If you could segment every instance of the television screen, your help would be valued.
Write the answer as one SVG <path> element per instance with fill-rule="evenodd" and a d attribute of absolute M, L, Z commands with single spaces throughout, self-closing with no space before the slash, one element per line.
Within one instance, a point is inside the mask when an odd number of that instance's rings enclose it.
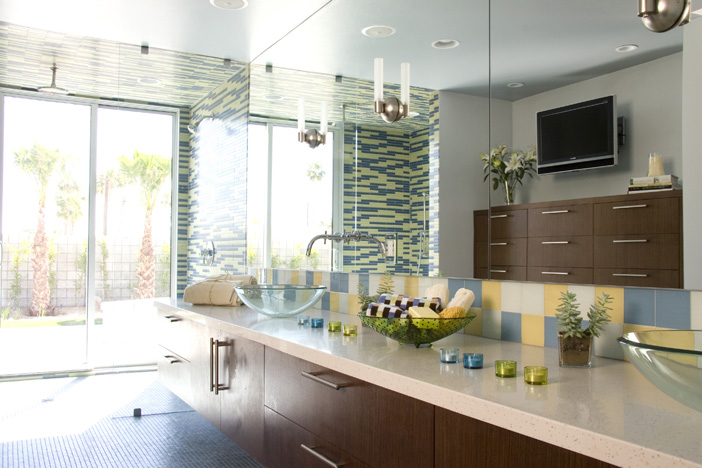
<path fill-rule="evenodd" d="M 537 113 L 537 126 L 538 174 L 589 169 L 599 167 L 617 165 L 617 132 L 616 101 L 614 95 Z"/>

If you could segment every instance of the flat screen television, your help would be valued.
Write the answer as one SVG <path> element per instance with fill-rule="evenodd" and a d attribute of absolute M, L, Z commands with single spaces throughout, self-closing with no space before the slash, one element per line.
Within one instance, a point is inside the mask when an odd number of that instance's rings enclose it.
<path fill-rule="evenodd" d="M 618 122 L 615 96 L 606 96 L 601 98 L 543 111 L 537 113 L 537 150 L 538 154 L 537 173 L 542 174 L 583 170 L 616 165 L 618 153 Z"/>

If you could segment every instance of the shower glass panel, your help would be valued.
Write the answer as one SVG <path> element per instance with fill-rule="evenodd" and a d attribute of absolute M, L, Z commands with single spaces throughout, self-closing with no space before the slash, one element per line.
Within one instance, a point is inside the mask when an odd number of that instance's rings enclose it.
<path fill-rule="evenodd" d="M 88 211 L 91 106 L 5 96 L 4 101 L 4 127 L 2 171 L 2 271 L 0 307 L 0 375 L 19 374 L 85 368 L 87 361 L 86 295 Z"/>

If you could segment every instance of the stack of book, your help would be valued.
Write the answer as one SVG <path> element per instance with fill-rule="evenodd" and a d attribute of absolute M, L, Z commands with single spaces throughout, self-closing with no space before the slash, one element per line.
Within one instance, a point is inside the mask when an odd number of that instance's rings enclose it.
<path fill-rule="evenodd" d="M 637 193 L 649 191 L 660 191 L 682 189 L 677 176 L 673 175 L 662 175 L 658 176 L 651 176 L 631 178 L 627 193 Z"/>

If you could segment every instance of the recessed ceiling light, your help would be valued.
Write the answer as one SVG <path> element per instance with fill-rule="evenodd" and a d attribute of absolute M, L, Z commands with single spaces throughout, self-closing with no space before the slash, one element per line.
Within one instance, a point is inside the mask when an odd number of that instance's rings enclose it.
<path fill-rule="evenodd" d="M 361 33 L 369 37 L 377 38 L 381 38 L 388 37 L 395 34 L 396 30 L 389 26 L 379 25 L 370 26 L 363 29 Z"/>
<path fill-rule="evenodd" d="M 624 44 L 626 45 L 621 45 L 615 48 L 615 51 L 620 52 L 629 52 L 638 49 L 638 45 L 634 44 Z"/>
<path fill-rule="evenodd" d="M 139 78 L 137 81 L 142 84 L 149 85 L 153 86 L 162 84 L 160 80 L 155 78 L 143 77 L 145 78 Z"/>
<path fill-rule="evenodd" d="M 507 84 L 507 87 L 512 88 L 519 88 L 524 86 L 525 84 L 521 82 L 511 82 Z"/>
<path fill-rule="evenodd" d="M 438 49 L 451 49 L 459 46 L 460 42 L 456 40 L 452 39 L 443 39 L 432 42 L 432 47 Z"/>
<path fill-rule="evenodd" d="M 210 0 L 211 5 L 221 9 L 230 10 L 237 10 L 245 8 L 248 4 L 248 0 Z"/>
<path fill-rule="evenodd" d="M 263 98 L 264 100 L 271 101 L 280 101 L 284 99 L 284 96 L 275 94 L 270 94 L 268 95 L 264 95 Z"/>

